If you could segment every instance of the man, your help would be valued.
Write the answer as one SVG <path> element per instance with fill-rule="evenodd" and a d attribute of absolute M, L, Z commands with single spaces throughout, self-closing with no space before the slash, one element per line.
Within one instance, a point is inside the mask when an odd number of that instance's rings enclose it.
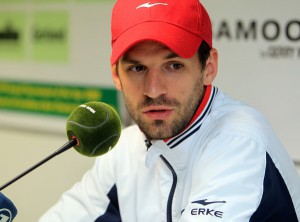
<path fill-rule="evenodd" d="M 117 88 L 122 91 L 128 110 L 136 124 L 123 130 L 120 140 L 113 150 L 97 159 L 93 169 L 86 174 L 81 181 L 63 195 L 60 201 L 41 218 L 40 222 L 81 221 L 173 222 L 178 221 L 190 222 L 197 221 L 236 221 L 241 222 L 250 221 L 295 222 L 300 220 L 300 181 L 292 161 L 274 134 L 264 117 L 255 110 L 226 96 L 212 84 L 217 74 L 218 66 L 218 53 L 212 46 L 212 38 L 211 23 L 207 12 L 197 0 L 167 0 L 157 1 L 129 0 L 118 0 L 112 13 L 112 51 L 111 60 L 113 79 Z"/>

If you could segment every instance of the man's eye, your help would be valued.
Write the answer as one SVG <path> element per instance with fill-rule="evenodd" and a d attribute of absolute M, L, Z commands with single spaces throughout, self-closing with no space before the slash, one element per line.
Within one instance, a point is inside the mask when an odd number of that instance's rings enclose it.
<path fill-rule="evenodd" d="M 140 65 L 136 66 L 134 66 L 129 69 L 132 71 L 137 72 L 141 72 L 145 70 L 145 67 Z"/>
<path fill-rule="evenodd" d="M 178 70 L 176 69 L 180 69 L 184 66 L 182 64 L 178 63 L 172 63 L 171 65 L 170 63 L 170 67 L 169 65 L 170 69 Z"/>

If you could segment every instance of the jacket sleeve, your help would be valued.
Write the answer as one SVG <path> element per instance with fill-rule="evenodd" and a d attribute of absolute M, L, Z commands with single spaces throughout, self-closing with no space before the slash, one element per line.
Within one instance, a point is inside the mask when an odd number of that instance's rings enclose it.
<path fill-rule="evenodd" d="M 86 172 L 81 181 L 75 184 L 71 189 L 67 191 L 63 194 L 58 202 L 52 207 L 40 218 L 39 222 L 69 222 L 94 221 L 100 216 L 105 213 L 107 209 L 110 202 L 109 196 L 109 192 L 113 189 L 114 185 L 114 176 L 113 161 L 114 157 L 113 150 L 108 153 L 102 156 L 97 158 L 95 163 L 93 167 L 90 171 Z"/>
<path fill-rule="evenodd" d="M 260 203 L 263 192 L 263 186 L 266 163 L 266 152 L 263 144 L 252 139 L 242 136 L 231 135 L 229 133 L 225 135 L 218 135 L 213 139 L 202 144 L 204 148 L 198 154 L 195 158 L 196 163 L 194 165 L 192 171 L 190 190 L 187 203 L 180 219 L 181 222 L 191 222 L 195 221 L 208 222 L 230 221 L 231 222 L 248 222 Z"/>

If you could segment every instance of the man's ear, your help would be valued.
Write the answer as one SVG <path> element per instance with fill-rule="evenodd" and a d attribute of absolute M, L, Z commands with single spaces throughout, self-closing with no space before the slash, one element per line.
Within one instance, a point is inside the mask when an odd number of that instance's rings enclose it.
<path fill-rule="evenodd" d="M 122 89 L 121 83 L 120 80 L 117 70 L 117 65 L 115 64 L 111 66 L 112 76 L 114 82 L 117 90 L 121 91 Z"/>
<path fill-rule="evenodd" d="M 204 72 L 204 85 L 211 85 L 215 79 L 217 75 L 218 69 L 218 53 L 216 49 L 212 48 L 210 52 L 210 55 L 206 62 L 206 66 Z"/>

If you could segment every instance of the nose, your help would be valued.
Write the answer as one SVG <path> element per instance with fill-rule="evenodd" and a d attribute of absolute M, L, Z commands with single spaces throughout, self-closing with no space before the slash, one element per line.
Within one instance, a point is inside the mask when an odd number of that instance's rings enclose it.
<path fill-rule="evenodd" d="M 162 72 L 158 70 L 149 70 L 145 77 L 144 84 L 144 95 L 149 97 L 152 98 L 156 98 L 167 93 L 167 83 L 165 78 L 164 77 L 163 72 Z"/>

